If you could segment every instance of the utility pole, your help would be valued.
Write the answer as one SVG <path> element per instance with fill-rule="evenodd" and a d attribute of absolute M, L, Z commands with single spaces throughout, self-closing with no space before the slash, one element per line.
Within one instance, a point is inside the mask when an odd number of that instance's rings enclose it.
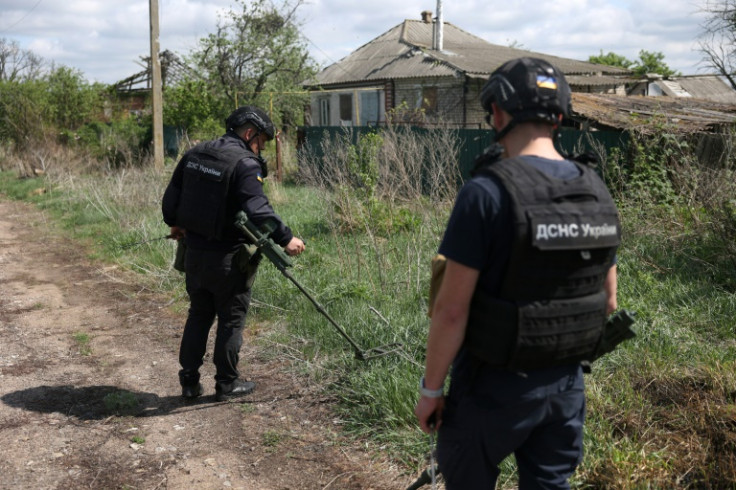
<path fill-rule="evenodd" d="M 443 44 L 444 34 L 444 26 L 443 13 L 442 0 L 437 0 L 437 4 L 436 7 L 437 11 L 436 30 L 436 44 L 435 49 L 441 52 L 444 48 Z"/>
<path fill-rule="evenodd" d="M 158 0 L 149 0 L 150 32 L 150 38 L 151 78 L 152 84 L 151 88 L 152 102 L 153 146 L 153 156 L 155 168 L 159 169 L 163 168 L 164 159 L 163 142 L 162 101 L 162 84 L 161 69 L 159 57 L 160 46 L 159 43 L 159 19 Z"/>

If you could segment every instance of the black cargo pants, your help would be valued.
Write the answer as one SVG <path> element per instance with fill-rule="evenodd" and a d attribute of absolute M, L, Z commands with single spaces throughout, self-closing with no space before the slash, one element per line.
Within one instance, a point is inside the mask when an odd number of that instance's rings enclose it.
<path fill-rule="evenodd" d="M 246 285 L 246 276 L 233 261 L 236 251 L 195 250 L 188 247 L 186 257 L 186 289 L 190 299 L 190 307 L 181 342 L 179 357 L 181 368 L 179 375 L 181 386 L 197 385 L 200 378 L 199 369 L 203 363 L 209 331 L 217 317 L 217 328 L 214 346 L 213 361 L 216 368 L 215 380 L 217 384 L 228 384 L 239 377 L 238 364 L 244 326 L 252 292 Z"/>
<path fill-rule="evenodd" d="M 568 480 L 583 458 L 583 427 L 585 415 L 585 399 L 583 374 L 580 366 L 564 366 L 556 368 L 542 369 L 520 375 L 512 372 L 488 370 L 479 374 L 472 389 L 457 398 L 452 395 L 464 389 L 453 380 L 438 437 L 438 462 L 448 490 L 493 489 L 499 474 L 499 465 L 510 453 L 515 455 L 519 476 L 519 490 L 558 490 L 569 489 Z"/>

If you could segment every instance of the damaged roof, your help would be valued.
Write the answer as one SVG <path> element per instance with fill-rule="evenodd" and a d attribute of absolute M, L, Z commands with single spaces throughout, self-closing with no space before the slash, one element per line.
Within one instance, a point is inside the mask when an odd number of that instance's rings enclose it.
<path fill-rule="evenodd" d="M 701 98 L 723 103 L 736 104 L 736 91 L 721 78 L 716 75 L 697 75 L 693 76 L 675 77 L 667 80 L 663 80 L 656 82 L 665 94 L 670 96 L 689 97 Z"/>
<path fill-rule="evenodd" d="M 492 44 L 447 22 L 443 22 L 443 49 L 439 51 L 432 48 L 434 24 L 418 20 L 406 20 L 359 48 L 344 58 L 321 71 L 312 86 L 324 86 L 371 81 L 382 81 L 391 79 L 457 76 L 463 74 L 473 78 L 487 78 L 493 70 L 508 60 L 524 56 L 531 56 L 545 59 L 559 68 L 566 76 L 575 75 L 594 77 L 589 79 L 600 83 L 604 81 L 609 82 L 616 76 L 625 76 L 631 74 L 628 70 Z"/>
<path fill-rule="evenodd" d="M 729 104 L 691 97 L 645 96 L 627 96 L 607 94 L 572 93 L 573 120 L 586 120 L 599 129 L 629 130 L 633 129 L 645 132 L 654 129 L 662 124 L 666 124 L 669 130 L 678 133 L 689 133 L 709 131 L 716 131 L 725 126 L 736 126 L 736 104 Z"/>

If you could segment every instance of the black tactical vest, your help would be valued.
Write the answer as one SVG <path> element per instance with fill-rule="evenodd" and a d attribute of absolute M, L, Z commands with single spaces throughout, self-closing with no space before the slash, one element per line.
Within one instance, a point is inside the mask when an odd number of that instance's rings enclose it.
<path fill-rule="evenodd" d="M 225 225 L 230 225 L 234 218 L 228 220 L 228 192 L 234 170 L 237 162 L 249 155 L 246 149 L 239 148 L 211 149 L 212 142 L 205 142 L 190 150 L 184 165 L 182 189 L 177 212 L 177 225 L 187 230 L 192 231 L 209 239 L 221 239 Z"/>
<path fill-rule="evenodd" d="M 573 180 L 556 179 L 533 167 L 520 158 L 500 160 L 478 171 L 497 177 L 509 194 L 514 236 L 511 254 L 498 296 L 492 296 L 477 288 L 472 300 L 465 344 L 475 356 L 492 365 L 507 369 L 522 370 L 569 364 L 590 359 L 600 340 L 606 318 L 606 296 L 603 284 L 620 242 L 620 225 L 616 207 L 605 185 L 592 168 L 577 164 L 582 174 Z"/>

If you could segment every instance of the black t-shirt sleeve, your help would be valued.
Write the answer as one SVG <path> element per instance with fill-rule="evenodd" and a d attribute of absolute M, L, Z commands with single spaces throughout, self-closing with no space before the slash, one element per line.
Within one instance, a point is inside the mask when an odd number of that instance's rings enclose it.
<path fill-rule="evenodd" d="M 493 241 L 499 239 L 494 232 L 500 204 L 500 192 L 498 186 L 489 179 L 473 179 L 465 184 L 460 190 L 452 212 L 440 247 L 438 252 L 452 260 L 477 270 L 483 270 L 487 266 Z"/>

